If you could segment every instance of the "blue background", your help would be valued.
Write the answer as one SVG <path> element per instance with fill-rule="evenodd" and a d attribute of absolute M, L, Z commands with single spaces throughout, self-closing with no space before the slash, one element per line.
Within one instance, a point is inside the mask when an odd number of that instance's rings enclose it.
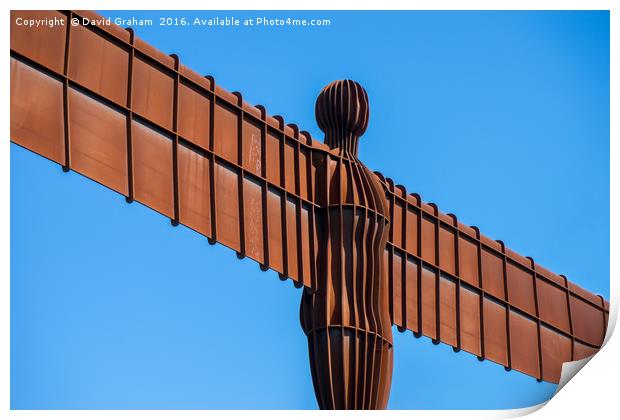
<path fill-rule="evenodd" d="M 212 74 L 225 89 L 243 91 L 244 98 L 322 138 L 313 117 L 314 101 L 322 86 L 337 78 L 357 79 L 367 90 L 371 101 L 370 126 L 359 147 L 362 161 L 465 222 L 479 226 L 482 232 L 587 288 L 609 299 L 609 13 L 601 12 L 104 12 L 105 16 L 157 18 L 161 16 L 330 17 L 332 26 L 317 28 L 246 28 L 136 27 L 137 35 L 167 53 L 178 53 L 182 62 L 202 74 Z M 307 359 L 306 341 L 298 322 L 299 291 L 272 272 L 262 273 L 251 260 L 238 261 L 233 252 L 181 226 L 172 228 L 168 220 L 137 203 L 127 205 L 123 197 L 12 144 L 11 149 L 11 408 L 16 409 L 57 408 L 316 408 Z M 462 409 L 523 407 L 547 400 L 556 388 L 490 362 L 479 363 L 474 356 L 395 331 L 395 362 L 390 408 Z"/>

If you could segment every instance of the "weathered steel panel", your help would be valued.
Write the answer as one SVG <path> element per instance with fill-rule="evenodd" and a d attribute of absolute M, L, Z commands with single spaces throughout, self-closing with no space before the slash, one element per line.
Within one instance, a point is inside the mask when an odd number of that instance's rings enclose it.
<path fill-rule="evenodd" d="M 441 226 L 439 229 L 439 235 L 438 239 L 439 247 L 439 255 L 440 259 L 439 264 L 441 269 L 452 275 L 456 275 L 456 267 L 455 254 L 456 238 L 455 234 L 451 229 Z"/>
<path fill-rule="evenodd" d="M 179 146 L 178 153 L 180 221 L 179 222 L 210 238 L 212 237 L 211 201 L 212 197 L 211 190 L 211 175 L 210 171 L 211 161 L 207 158 L 196 151 L 184 146 Z"/>
<path fill-rule="evenodd" d="M 60 81 L 45 74 L 24 63 L 12 58 L 11 63 L 10 122 L 11 126 L 11 140 L 51 160 L 64 165 L 65 161 L 65 140 L 63 90 L 63 86 Z"/>
<path fill-rule="evenodd" d="M 568 337 L 549 328 L 543 326 L 541 329 L 541 346 L 543 373 L 545 380 L 556 383 L 560 381 L 562 363 L 571 360 L 571 339 Z"/>
<path fill-rule="evenodd" d="M 533 274 L 513 263 L 509 262 L 506 266 L 507 286 L 507 293 L 508 299 L 512 305 L 530 314 L 535 315 L 536 313 L 536 309 L 534 287 L 534 278 Z"/>
<path fill-rule="evenodd" d="M 483 320 L 484 350 L 483 357 L 506 366 L 508 365 L 508 337 L 506 319 L 507 314 L 505 306 L 495 302 L 486 297 L 482 299 L 483 303 L 483 309 L 482 314 Z"/>
<path fill-rule="evenodd" d="M 545 322 L 567 334 L 570 334 L 570 325 L 568 305 L 567 291 L 559 287 L 552 283 L 546 282 L 541 278 L 537 276 L 537 296 L 539 304 L 540 319 Z"/>
<path fill-rule="evenodd" d="M 276 185 L 281 185 L 281 146 L 282 140 L 271 130 L 267 130 L 265 154 L 266 156 L 266 177 L 269 182 Z"/>
<path fill-rule="evenodd" d="M 459 307 L 458 311 L 460 324 L 458 332 L 460 339 L 460 348 L 477 356 L 481 356 L 481 326 L 480 322 L 481 318 L 481 299 L 479 294 L 467 287 L 459 287 Z"/>
<path fill-rule="evenodd" d="M 12 10 L 10 13 L 11 27 L 10 32 L 10 46 L 11 50 L 57 73 L 63 73 L 65 66 L 65 51 L 67 38 L 66 34 L 67 28 L 67 18 L 63 13 L 56 11 L 36 11 Z M 31 26 L 20 24 L 21 22 L 29 20 L 46 20 L 53 22 L 59 20 L 58 24 L 46 25 L 42 25 L 34 31 Z M 21 19 L 20 23 L 17 19 Z"/>
<path fill-rule="evenodd" d="M 254 179 L 246 176 L 243 180 L 244 225 L 244 248 L 247 256 L 260 263 L 264 263 L 264 247 L 262 189 L 262 184 Z"/>
<path fill-rule="evenodd" d="M 214 141 L 213 150 L 216 155 L 221 157 L 228 162 L 238 163 L 238 121 L 239 117 L 234 110 L 222 103 L 215 102 Z"/>
<path fill-rule="evenodd" d="M 210 129 L 211 125 L 210 118 L 210 114 L 211 98 L 188 85 L 181 83 L 179 87 L 178 132 L 179 136 L 186 139 L 191 139 L 193 143 L 205 150 L 210 150 Z"/>
<path fill-rule="evenodd" d="M 575 337 L 581 340 L 585 344 L 596 346 L 600 346 L 603 340 L 605 332 L 604 323 L 603 312 L 599 309 L 589 303 L 579 299 L 574 296 L 570 296 L 570 308 L 573 324 L 573 329 Z"/>
<path fill-rule="evenodd" d="M 252 118 L 245 118 L 243 122 L 242 133 L 243 137 L 242 141 L 243 147 L 243 167 L 255 175 L 259 177 L 262 175 L 262 131 L 260 126 Z"/>
<path fill-rule="evenodd" d="M 132 83 L 132 110 L 136 113 L 154 123 L 161 126 L 166 129 L 171 130 L 173 122 L 174 80 L 170 75 L 154 66 L 151 63 L 139 58 L 134 58 L 132 65 L 133 76 Z"/>
<path fill-rule="evenodd" d="M 106 98 L 122 106 L 126 106 L 127 96 L 129 58 L 129 52 L 116 44 L 110 42 L 100 35 L 82 26 L 73 26 L 71 34 L 71 41 L 69 49 L 68 70 L 68 77 Z"/>
<path fill-rule="evenodd" d="M 406 327 L 414 331 L 420 331 L 419 320 L 419 313 L 418 276 L 419 264 L 411 258 L 406 258 L 406 263 L 405 271 L 406 279 L 402 286 L 402 293 L 405 295 L 403 305 L 403 318 L 406 323 Z M 394 323 L 397 325 L 402 325 L 400 324 Z"/>
<path fill-rule="evenodd" d="M 393 302 L 392 317 L 393 323 L 397 325 L 404 325 L 408 321 L 403 318 L 403 310 L 404 306 L 403 295 L 403 267 L 406 265 L 401 253 L 397 251 L 392 254 L 391 249 L 385 251 L 388 255 L 386 260 L 386 264 L 391 265 L 391 278 L 393 290 L 392 295 Z M 392 261 L 389 261 L 390 257 Z"/>
<path fill-rule="evenodd" d="M 432 339 L 437 339 L 437 326 L 436 321 L 437 309 L 437 289 L 438 285 L 437 280 L 437 271 L 426 266 L 422 266 L 421 274 L 421 314 L 422 334 Z"/>
<path fill-rule="evenodd" d="M 69 129 L 71 134 L 70 153 L 71 167 L 76 171 L 124 195 L 128 194 L 127 155 L 127 143 L 126 136 L 127 118 L 125 114 L 109 107 L 97 100 L 70 87 L 68 100 L 69 112 Z"/>
<path fill-rule="evenodd" d="M 534 377 L 540 377 L 539 345 L 538 344 L 538 332 L 536 322 L 512 310 L 509 315 L 510 329 L 510 355 L 511 365 L 514 369 L 522 372 Z"/>
<path fill-rule="evenodd" d="M 174 204 L 172 171 L 173 167 L 172 156 L 172 139 L 150 127 L 136 121 L 131 121 L 133 182 L 134 194 L 136 200 L 169 217 L 173 217 Z"/>
<path fill-rule="evenodd" d="M 477 243 L 460 235 L 458 243 L 458 251 L 459 249 L 458 257 L 460 276 L 462 280 L 471 285 L 475 286 L 479 286 L 479 276 L 478 253 Z"/>
<path fill-rule="evenodd" d="M 215 197 L 214 197 L 216 213 L 216 240 L 236 251 L 241 251 L 239 195 L 238 195 L 240 186 L 238 172 L 236 168 L 216 161 L 215 166 Z"/>
<path fill-rule="evenodd" d="M 454 347 L 457 347 L 457 331 L 456 284 L 452 279 L 445 276 L 441 276 L 439 286 L 439 292 L 440 300 L 439 311 L 440 327 L 439 332 L 441 341 Z"/>
<path fill-rule="evenodd" d="M 505 298 L 505 294 L 503 278 L 503 262 L 499 255 L 494 252 L 490 252 L 483 249 L 482 252 L 482 287 L 486 292 L 496 297 L 501 299 Z"/>

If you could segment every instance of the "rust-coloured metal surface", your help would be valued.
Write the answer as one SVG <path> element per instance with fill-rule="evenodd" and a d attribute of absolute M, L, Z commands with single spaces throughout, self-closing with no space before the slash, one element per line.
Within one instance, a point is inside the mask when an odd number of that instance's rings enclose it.
<path fill-rule="evenodd" d="M 603 344 L 610 306 L 604 299 L 585 290 L 480 233 L 476 227 L 466 226 L 377 172 L 371 173 L 357 158 L 357 138 L 364 132 L 368 117 L 368 101 L 362 88 L 350 80 L 329 85 L 318 97 L 316 111 L 319 125 L 326 133 L 324 144 L 261 107 L 247 104 L 239 93 L 230 93 L 181 64 L 176 56 L 165 55 L 124 29 L 114 26 L 69 26 L 33 31 L 11 24 L 11 141 L 100 183 L 167 216 L 173 224 L 182 223 L 206 237 L 258 262 L 263 270 L 272 269 L 305 289 L 302 301 L 302 325 L 308 336 L 312 375 L 319 403 L 322 408 L 383 408 L 387 403 L 391 378 L 392 344 L 391 325 L 474 354 L 545 381 L 558 382 L 563 362 L 590 356 Z M 96 17 L 93 12 L 11 11 L 11 17 L 44 18 Z"/>
<path fill-rule="evenodd" d="M 386 408 L 391 382 L 393 355 L 388 283 L 385 275 L 383 255 L 389 231 L 389 221 L 384 187 L 376 176 L 357 159 L 358 138 L 365 132 L 368 122 L 368 100 L 365 90 L 358 84 L 349 80 L 335 82 L 324 88 L 317 100 L 316 113 L 319 126 L 325 133 L 325 142 L 334 153 L 320 157 L 317 162 L 317 181 L 321 199 L 317 203 L 316 224 L 320 246 L 317 250 L 317 284 L 315 290 L 304 288 L 300 311 L 301 324 L 307 336 L 312 376 L 319 406 L 334 409 L 367 409 Z"/>
<path fill-rule="evenodd" d="M 11 111 L 10 116 L 11 138 L 23 146 L 60 164 L 65 164 L 65 140 L 63 86 L 61 82 L 56 79 L 34 69 L 17 60 L 11 58 Z"/>
<path fill-rule="evenodd" d="M 126 195 L 128 190 L 127 181 L 127 145 L 126 120 L 123 115 L 89 96 L 74 89 L 68 89 L 68 103 L 69 111 L 68 125 L 73 138 L 70 144 L 71 165 L 72 169 L 98 181 L 121 194 Z"/>
<path fill-rule="evenodd" d="M 464 225 L 454 216 L 441 213 L 434 204 L 423 203 L 417 194 L 407 194 L 404 188 L 387 179 L 390 207 L 393 223 L 386 251 L 392 295 L 391 312 L 394 325 L 432 338 L 435 343 L 442 342 L 453 346 L 455 351 L 464 350 L 477 355 L 480 360 L 487 359 L 532 376 L 538 379 L 556 383 L 560 380 L 561 365 L 564 361 L 577 360 L 594 354 L 603 343 L 609 310 L 608 302 L 568 281 L 564 276 L 555 274 L 536 263 L 532 258 L 519 255 L 509 249 L 500 241 L 494 241 L 480 233 L 477 228 Z M 441 280 L 452 282 L 460 292 L 455 303 L 456 311 L 452 309 L 452 291 L 447 299 L 442 288 L 436 289 Z M 444 324 L 455 324 L 456 336 Z M 416 305 L 418 296 L 422 296 L 422 305 Z M 424 267 L 420 276 L 418 268 L 420 264 Z M 427 305 L 423 299 L 431 300 Z"/>

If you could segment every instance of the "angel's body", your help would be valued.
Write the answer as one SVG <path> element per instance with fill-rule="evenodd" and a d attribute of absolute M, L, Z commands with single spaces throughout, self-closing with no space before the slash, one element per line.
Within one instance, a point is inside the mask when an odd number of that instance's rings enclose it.
<path fill-rule="evenodd" d="M 321 408 L 346 409 L 386 408 L 390 388 L 393 357 L 387 276 L 384 265 L 384 255 L 389 229 L 389 213 L 384 187 L 376 176 L 356 158 L 358 137 L 365 131 L 368 120 L 368 105 L 366 93 L 359 84 L 346 80 L 332 83 L 325 88 L 317 100 L 316 112 L 319 125 L 326 134 L 325 142 L 338 156 L 328 154 L 320 158 L 318 176 L 320 213 L 316 216 L 319 244 L 317 263 L 318 274 L 316 292 L 305 288 L 301 304 L 301 324 L 308 337 L 311 369 L 316 396 Z"/>

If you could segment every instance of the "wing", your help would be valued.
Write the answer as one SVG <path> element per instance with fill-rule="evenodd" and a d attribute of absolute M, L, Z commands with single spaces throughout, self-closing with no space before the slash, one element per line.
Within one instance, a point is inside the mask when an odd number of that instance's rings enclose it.
<path fill-rule="evenodd" d="M 433 204 L 424 203 L 418 194 L 408 195 L 404 188 L 387 179 L 386 184 L 392 224 L 385 256 L 392 298 L 390 307 L 393 322 L 401 331 L 410 330 L 417 336 L 425 335 L 437 344 L 441 342 L 476 355 L 481 360 L 487 359 L 545 381 L 558 383 L 563 362 L 582 359 L 596 352 L 602 346 L 609 315 L 609 303 L 600 296 L 594 295 L 534 262 L 532 258 L 519 255 L 508 248 L 500 241 L 494 241 L 483 235 L 477 228 L 464 225 L 453 215 L 445 215 Z"/>
<path fill-rule="evenodd" d="M 314 233 L 314 161 L 326 148 L 293 125 L 286 125 L 281 117 L 268 116 L 264 107 L 248 105 L 239 93 L 230 93 L 218 86 L 212 77 L 202 77 L 180 64 L 177 57 L 165 55 L 133 35 L 132 31 L 113 25 L 67 25 L 68 19 L 102 19 L 93 12 L 11 11 L 11 141 L 87 177 L 125 196 L 128 202 L 137 201 L 169 218 L 175 225 L 180 223 L 236 251 L 240 258 L 246 256 L 258 262 L 263 270 L 274 269 L 282 279 L 291 278 L 297 287 L 314 287 L 314 252 L 316 239 Z M 35 31 L 15 24 L 18 17 L 25 19 L 54 19 L 65 24 L 55 27 L 44 26 Z"/>

